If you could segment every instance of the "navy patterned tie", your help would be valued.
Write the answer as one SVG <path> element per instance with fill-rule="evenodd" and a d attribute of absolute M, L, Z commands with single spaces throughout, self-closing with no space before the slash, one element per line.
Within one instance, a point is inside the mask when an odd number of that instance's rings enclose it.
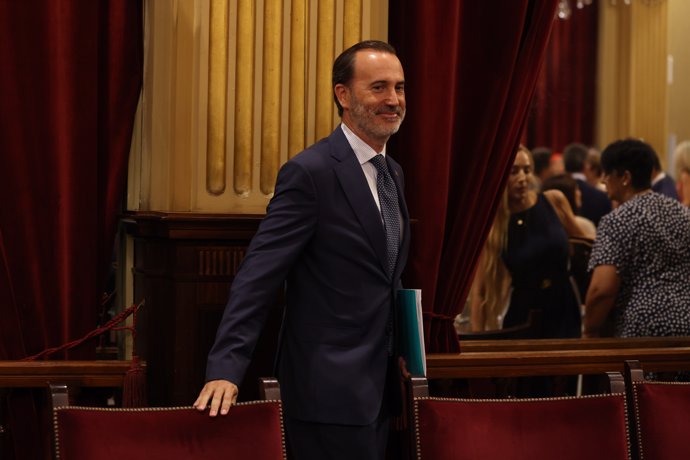
<path fill-rule="evenodd" d="M 387 167 L 386 161 L 383 155 L 378 154 L 369 161 L 377 168 L 377 189 L 386 236 L 389 274 L 392 274 L 396 266 L 400 240 L 400 231 L 399 206 L 397 189 Z"/>

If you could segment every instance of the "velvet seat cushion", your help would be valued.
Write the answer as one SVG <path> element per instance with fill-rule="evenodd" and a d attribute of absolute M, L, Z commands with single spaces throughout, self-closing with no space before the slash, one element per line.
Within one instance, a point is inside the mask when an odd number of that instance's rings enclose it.
<path fill-rule="evenodd" d="M 516 460 L 550 459 L 567 460 L 629 460 L 629 439 L 627 431 L 627 413 L 624 393 L 570 398 L 483 400 L 471 400 L 428 398 L 420 398 L 415 401 L 415 419 L 417 434 L 417 454 L 419 459 Z"/>
<path fill-rule="evenodd" d="M 62 460 L 168 460 L 183 459 L 226 460 L 243 459 L 266 460 L 285 459 L 285 453 L 281 405 L 279 401 L 258 401 L 235 405 L 227 416 L 209 417 L 208 411 L 200 412 L 190 407 L 178 408 L 114 409 L 79 407 L 63 407 L 56 410 L 54 416 L 56 458 Z"/>
<path fill-rule="evenodd" d="M 633 383 L 633 402 L 637 423 L 638 447 L 641 459 L 665 460 L 670 459 L 690 459 L 690 384 L 686 383 L 658 382 L 646 381 Z"/>

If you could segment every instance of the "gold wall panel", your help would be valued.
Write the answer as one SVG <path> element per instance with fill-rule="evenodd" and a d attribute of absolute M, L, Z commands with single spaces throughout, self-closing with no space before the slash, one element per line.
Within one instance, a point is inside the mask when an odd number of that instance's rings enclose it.
<path fill-rule="evenodd" d="M 328 135 L 339 121 L 333 100 L 331 78 L 333 59 L 347 46 L 366 38 L 386 39 L 388 1 L 380 0 L 193 0 L 175 1 L 145 0 L 145 55 L 144 88 L 130 163 L 129 209 L 140 210 L 211 213 L 263 214 L 273 191 L 279 166 L 315 140 Z"/>
<path fill-rule="evenodd" d="M 272 195 L 280 160 L 281 94 L 283 4 L 282 0 L 265 0 L 264 6 L 263 49 L 263 81 L 261 99 L 262 97 L 262 126 L 260 190 L 264 195 Z"/>
<path fill-rule="evenodd" d="M 236 194 L 247 197 L 252 191 L 252 177 L 254 94 L 255 24 L 255 0 L 237 0 L 237 28 L 236 45 L 237 49 L 235 66 L 236 74 L 235 98 L 234 155 L 234 190 Z"/>
<path fill-rule="evenodd" d="M 228 65 L 228 3 L 224 0 L 211 0 L 210 9 L 208 82 L 207 157 L 207 172 L 206 185 L 208 192 L 214 195 L 220 195 L 226 188 L 226 130 Z"/>
<path fill-rule="evenodd" d="M 334 129 L 332 121 L 334 106 L 331 78 L 332 66 L 335 55 L 335 0 L 320 0 L 318 4 L 317 17 L 317 32 L 316 79 L 315 83 L 316 89 L 316 140 L 326 136 Z"/>
<path fill-rule="evenodd" d="M 343 15 L 343 49 L 345 49 L 360 41 L 361 41 L 362 21 L 362 0 L 345 0 L 345 5 Z"/>
<path fill-rule="evenodd" d="M 597 143 L 603 148 L 609 143 L 620 138 L 631 137 L 644 139 L 663 157 L 667 147 L 668 121 L 668 88 L 666 74 L 667 65 L 668 33 L 667 0 L 651 2 L 634 1 L 630 4 L 601 2 L 599 32 L 600 36 L 597 114 Z"/>
<path fill-rule="evenodd" d="M 290 44 L 289 85 L 288 156 L 291 157 L 303 150 L 305 146 L 306 130 L 306 119 L 307 51 L 307 0 L 292 0 L 291 4 L 290 25 Z"/>
<path fill-rule="evenodd" d="M 670 134 L 669 145 L 669 152 L 673 152 L 677 144 L 685 140 L 690 140 L 690 96 L 690 87 L 687 83 L 690 79 L 690 52 L 688 52 L 688 44 L 690 40 L 687 24 L 687 18 L 690 18 L 690 3 L 686 0 L 668 0 L 669 53 L 671 57 L 671 72 L 669 86 L 669 130 Z M 672 155 L 668 155 L 670 160 L 668 163 L 672 165 Z M 667 166 L 667 170 L 673 171 L 673 166 Z"/>
<path fill-rule="evenodd" d="M 631 5 L 632 17 L 632 29 L 631 40 L 632 44 L 631 71 L 631 99 L 635 102 L 632 109 L 631 132 L 651 144 L 659 154 L 663 155 L 666 150 L 668 126 L 668 88 L 666 75 L 668 50 L 667 1 L 657 2 L 635 2 Z"/>

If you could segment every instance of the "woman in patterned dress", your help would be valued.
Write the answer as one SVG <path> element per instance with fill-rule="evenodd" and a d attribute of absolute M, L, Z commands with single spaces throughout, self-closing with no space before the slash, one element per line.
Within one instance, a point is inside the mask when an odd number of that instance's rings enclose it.
<path fill-rule="evenodd" d="M 602 154 L 601 163 L 605 173 L 605 181 L 610 199 L 620 202 L 620 206 L 600 220 L 588 268 L 594 271 L 586 298 L 584 325 L 584 336 L 598 336 L 610 313 L 613 315 L 614 335 L 621 337 L 650 336 L 675 336 L 690 335 L 690 210 L 675 200 L 651 191 L 651 175 L 654 151 L 648 144 L 637 140 L 620 140 L 609 145 Z"/>

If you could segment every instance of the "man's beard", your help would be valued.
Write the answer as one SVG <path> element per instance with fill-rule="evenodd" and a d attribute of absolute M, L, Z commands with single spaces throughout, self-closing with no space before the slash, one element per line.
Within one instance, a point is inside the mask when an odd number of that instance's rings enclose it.
<path fill-rule="evenodd" d="M 368 107 L 360 103 L 353 95 L 352 100 L 352 118 L 360 131 L 375 139 L 386 139 L 397 132 L 405 116 L 405 111 L 401 106 L 390 107 L 383 104 L 375 108 Z M 391 114 L 394 113 L 400 117 L 396 123 L 391 123 L 380 120 L 376 117 L 383 113 Z"/>

